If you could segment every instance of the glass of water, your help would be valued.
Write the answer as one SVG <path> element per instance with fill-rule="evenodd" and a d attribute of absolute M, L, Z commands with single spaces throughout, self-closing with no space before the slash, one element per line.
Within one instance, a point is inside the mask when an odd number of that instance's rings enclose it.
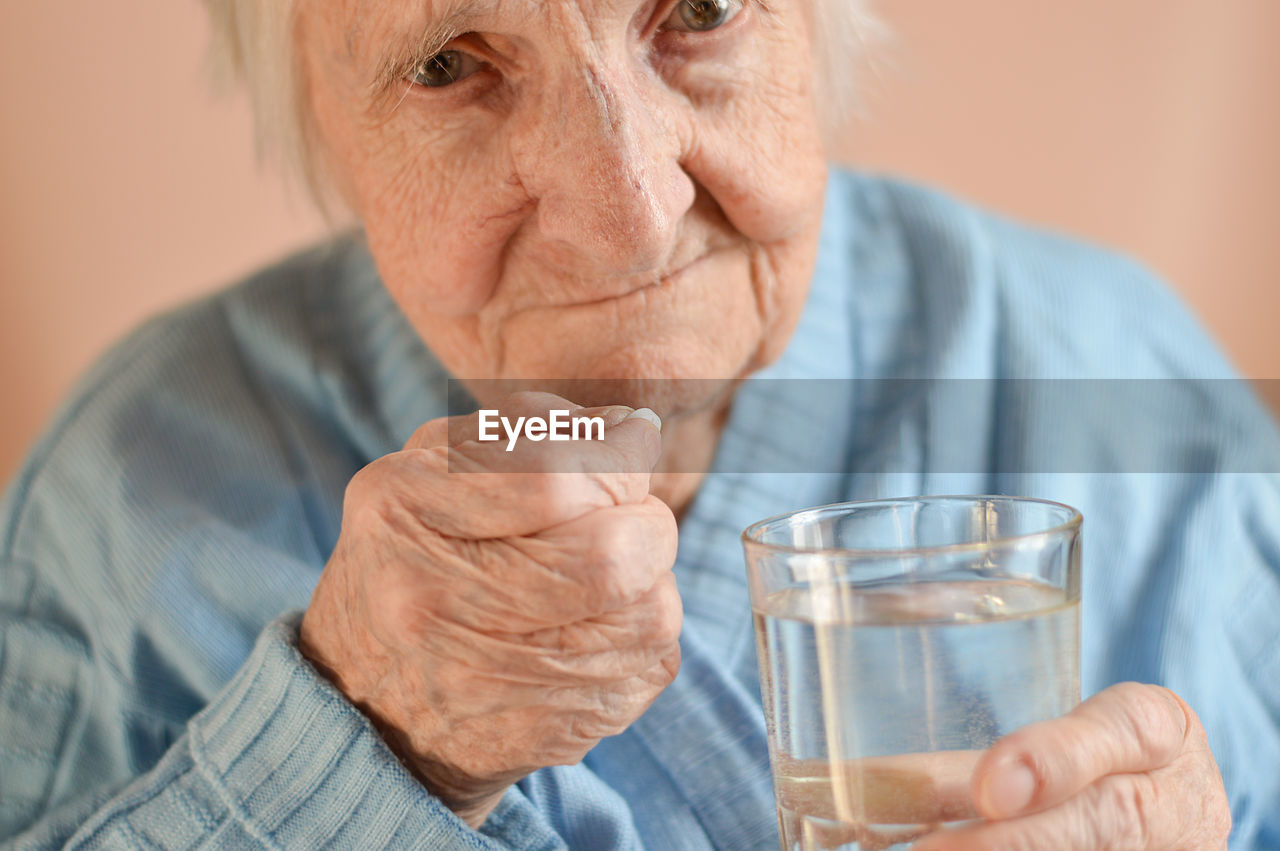
<path fill-rule="evenodd" d="M 969 789 L 972 771 L 983 750 L 1017 727 L 1063 715 L 1079 702 L 1080 557 L 1082 517 L 1073 507 L 1047 501 L 999 496 L 942 496 L 853 502 L 803 510 L 757 522 L 743 533 L 780 830 L 784 849 L 899 849 L 932 831 L 976 817 Z"/>

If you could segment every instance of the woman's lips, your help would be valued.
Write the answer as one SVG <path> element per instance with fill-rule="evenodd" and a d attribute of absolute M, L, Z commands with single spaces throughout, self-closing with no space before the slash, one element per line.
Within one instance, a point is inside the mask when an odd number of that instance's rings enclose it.
<path fill-rule="evenodd" d="M 569 302 L 558 306 L 565 307 L 588 307 L 621 300 L 636 296 L 651 290 L 668 288 L 676 284 L 681 277 L 712 255 L 714 251 L 706 251 L 673 271 L 663 274 L 655 281 L 643 283 L 638 286 L 633 286 L 621 292 L 581 301 Z"/>
<path fill-rule="evenodd" d="M 520 276 L 503 279 L 501 291 L 505 297 L 496 298 L 492 304 L 495 313 L 504 317 L 504 322 L 526 314 L 545 315 L 552 311 L 590 310 L 606 306 L 617 310 L 631 312 L 637 304 L 643 306 L 647 299 L 681 298 L 687 287 L 681 285 L 692 273 L 705 274 L 707 268 L 725 260 L 740 249 L 739 241 L 713 236 L 707 239 L 692 240 L 675 251 L 671 261 L 662 272 L 649 275 L 609 276 L 594 277 L 570 272 L 556 274 L 553 268 L 540 274 L 532 268 Z"/>

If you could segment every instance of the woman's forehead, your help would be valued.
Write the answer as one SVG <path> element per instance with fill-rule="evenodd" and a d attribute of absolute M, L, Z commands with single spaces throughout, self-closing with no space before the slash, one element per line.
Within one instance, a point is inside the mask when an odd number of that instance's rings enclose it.
<path fill-rule="evenodd" d="M 452 31 L 456 33 L 488 27 L 510 30 L 543 26 L 551 22 L 575 19 L 587 22 L 622 18 L 629 19 L 644 8 L 658 5 L 665 0 L 341 0 L 348 11 L 348 22 L 357 27 L 367 21 L 384 21 L 388 24 L 415 27 L 418 36 L 435 31 Z"/>

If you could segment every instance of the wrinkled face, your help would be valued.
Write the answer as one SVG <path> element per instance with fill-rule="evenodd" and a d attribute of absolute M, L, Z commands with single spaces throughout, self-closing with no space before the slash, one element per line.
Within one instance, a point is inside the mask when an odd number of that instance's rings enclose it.
<path fill-rule="evenodd" d="M 362 223 L 384 282 L 420 336 L 453 374 L 468 379 L 735 378 L 776 359 L 794 328 L 813 268 L 826 172 L 813 99 L 809 0 L 300 0 L 297 35 L 309 102 L 327 169 Z"/>

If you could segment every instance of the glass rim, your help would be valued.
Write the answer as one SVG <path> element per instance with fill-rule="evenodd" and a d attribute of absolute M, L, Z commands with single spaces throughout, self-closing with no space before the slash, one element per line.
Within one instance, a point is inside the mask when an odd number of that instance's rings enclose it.
<path fill-rule="evenodd" d="M 988 494 L 942 494 L 911 497 L 884 497 L 832 503 L 785 512 L 751 523 L 740 535 L 744 547 L 784 555 L 824 555 L 848 558 L 868 559 L 972 552 L 1058 536 L 1068 532 L 1079 532 L 1084 518 L 1079 510 L 1067 504 L 1042 498 Z M 926 502 L 974 502 L 993 501 L 1011 503 L 1029 503 L 1065 510 L 1068 519 L 1045 529 L 993 538 L 988 540 L 893 548 L 808 547 L 771 543 L 760 540 L 758 536 L 765 528 L 804 514 L 830 513 L 837 509 L 898 505 Z"/>

